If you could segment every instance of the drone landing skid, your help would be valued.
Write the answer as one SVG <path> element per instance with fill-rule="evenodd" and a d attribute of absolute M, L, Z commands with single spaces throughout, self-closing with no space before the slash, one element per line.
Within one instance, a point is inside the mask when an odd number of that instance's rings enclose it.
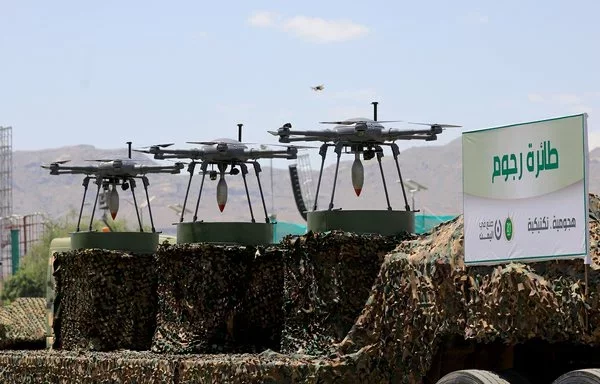
<path fill-rule="evenodd" d="M 348 144 L 340 142 L 336 144 L 331 144 L 325 143 L 320 147 L 319 154 L 322 157 L 313 208 L 313 212 L 317 210 L 318 199 L 322 178 L 325 160 L 327 153 L 328 147 L 332 146 L 336 148 L 334 150 L 337 155 L 333 186 L 330 203 L 329 202 L 328 210 L 333 210 L 334 206 L 334 200 L 340 159 L 343 148 L 347 147 L 351 147 L 351 153 L 356 153 L 352 149 L 352 147 L 356 147 L 356 144 Z M 381 161 L 383 153 L 382 145 L 390 146 L 394 159 L 400 182 L 405 204 L 405 211 L 411 211 L 406 194 L 406 193 L 398 160 L 398 156 L 400 152 L 396 143 L 379 143 L 376 145 L 369 146 L 375 149 L 374 150 L 377 159 L 382 179 L 388 211 L 392 211 L 385 177 Z"/>
<path fill-rule="evenodd" d="M 241 170 L 243 180 L 251 218 L 251 223 L 256 223 L 249 193 L 246 176 L 248 173 L 248 164 L 252 164 L 257 180 L 265 217 L 265 223 L 270 223 L 267 210 L 260 178 L 261 167 L 257 161 L 248 161 L 244 162 L 232 162 L 231 167 L 239 166 Z M 201 169 L 202 178 L 194 213 L 193 222 L 197 222 L 199 206 L 202 195 L 206 174 L 209 174 L 213 171 L 208 171 L 208 162 L 202 162 Z M 188 167 L 188 171 L 190 174 L 187 187 L 180 218 L 180 223 L 184 223 L 184 216 L 192 180 L 196 162 L 191 162 Z M 220 209 L 224 207 L 226 200 L 226 196 L 219 196 L 219 192 L 217 198 L 220 205 Z M 226 166 L 224 166 L 221 173 L 224 177 L 218 182 L 224 181 L 225 169 Z M 211 179 L 216 179 L 216 174 L 214 178 L 211 174 Z M 230 170 L 230 174 L 236 174 L 239 172 L 233 173 Z M 225 199 L 224 202 L 218 199 Z"/>
<path fill-rule="evenodd" d="M 116 194 L 116 189 L 117 185 L 121 185 L 123 190 L 130 189 L 132 194 L 140 232 L 144 232 L 136 197 L 135 193 L 136 183 L 135 179 L 141 179 L 144 189 L 150 218 L 151 224 L 151 232 L 155 234 L 156 230 L 154 224 L 150 201 L 148 191 L 149 181 L 146 176 L 128 177 L 118 178 L 120 177 L 99 177 L 101 176 L 95 178 L 95 183 L 97 186 L 96 196 L 95 197 L 89 224 L 88 231 L 91 232 L 93 227 L 93 222 L 96 209 L 100 195 L 100 190 L 104 187 L 104 193 L 108 193 L 108 185 L 113 185 L 113 190 Z M 84 192 L 81 204 L 76 230 L 76 232 L 80 232 L 82 215 L 91 176 L 86 176 L 83 181 Z M 113 220 L 116 216 L 116 212 L 112 213 Z M 122 183 L 118 184 L 117 179 L 121 179 Z M 109 192 L 109 207 L 110 209 L 110 201 L 111 197 Z M 118 194 L 117 196 L 117 209 L 118 207 Z"/>

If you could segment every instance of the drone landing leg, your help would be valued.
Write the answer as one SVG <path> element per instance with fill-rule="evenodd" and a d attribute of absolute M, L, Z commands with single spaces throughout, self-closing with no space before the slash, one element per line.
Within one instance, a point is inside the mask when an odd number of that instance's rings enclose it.
<path fill-rule="evenodd" d="M 410 206 L 409 206 L 405 190 L 401 173 L 398 161 L 399 150 L 398 146 L 394 143 L 390 144 L 392 150 L 398 174 L 405 203 L 405 207 L 406 211 L 410 211 Z"/>
<path fill-rule="evenodd" d="M 90 220 L 89 226 L 89 230 L 90 232 L 92 231 L 92 227 L 94 216 L 94 215 L 96 208 L 99 195 L 100 189 L 102 183 L 102 179 L 101 178 L 97 178 L 96 180 L 97 188 L 96 199 L 95 197 L 94 205 L 92 210 L 92 214 Z"/>
<path fill-rule="evenodd" d="M 196 162 L 192 161 L 188 166 L 188 171 L 190 174 L 185 196 L 182 209 L 180 220 L 182 223 L 184 219 L 184 215 L 186 207 L 188 197 L 191 184 L 194 170 Z"/>
<path fill-rule="evenodd" d="M 150 202 L 148 191 L 148 188 L 149 182 L 146 176 L 143 176 L 142 179 L 145 191 L 145 193 L 147 201 L 149 213 L 151 224 L 151 229 L 153 233 L 156 232 L 153 220 L 152 212 Z"/>
<path fill-rule="evenodd" d="M 134 179 L 132 177 L 130 180 L 130 188 L 131 190 L 134 203 L 134 205 L 137 217 L 140 229 L 140 232 L 143 232 L 143 228 L 140 216 L 136 198 L 134 190 L 136 184 Z"/>
<path fill-rule="evenodd" d="M 334 206 L 333 202 L 334 200 L 336 186 L 340 159 L 343 146 L 340 143 L 336 144 L 335 151 L 337 155 L 337 158 L 335 172 L 333 184 L 333 188 L 330 202 L 329 206 L 329 210 L 332 210 Z"/>
<path fill-rule="evenodd" d="M 80 226 L 83 209 L 88 188 L 90 176 L 86 176 L 83 181 L 82 185 L 84 186 L 84 192 L 82 201 L 79 214 L 77 225 L 76 232 L 80 232 Z"/>
<path fill-rule="evenodd" d="M 260 171 L 261 173 L 261 168 L 259 163 L 258 162 L 254 162 L 253 164 L 255 171 L 259 188 L 261 199 L 265 216 L 265 221 L 266 223 L 270 223 L 270 222 L 267 211 L 265 202 L 261 183 L 259 175 Z"/>
<path fill-rule="evenodd" d="M 197 222 L 197 217 L 199 206 L 206 174 L 207 167 L 208 163 L 202 163 L 201 168 L 202 174 L 202 178 L 199 192 L 196 204 L 195 209 L 193 220 L 193 222 Z"/>
<path fill-rule="evenodd" d="M 382 148 L 378 146 L 377 149 L 377 159 L 383 183 L 385 195 L 387 203 L 387 208 L 388 210 L 392 210 L 390 203 L 387 187 L 385 178 L 382 166 L 381 159 L 383 156 L 383 150 Z"/>
<path fill-rule="evenodd" d="M 249 193 L 247 184 L 246 175 L 248 171 L 247 166 L 244 164 L 240 164 L 240 167 L 242 171 L 242 176 L 244 184 L 250 212 L 251 218 L 251 222 L 254 223 L 256 222 L 254 216 L 252 207 Z"/>
<path fill-rule="evenodd" d="M 323 169 L 327 151 L 329 145 L 327 144 L 323 144 L 320 148 L 319 153 L 322 158 L 319 175 L 314 202 L 313 209 L 313 211 L 316 211 L 317 207 L 318 198 L 322 177 Z"/>

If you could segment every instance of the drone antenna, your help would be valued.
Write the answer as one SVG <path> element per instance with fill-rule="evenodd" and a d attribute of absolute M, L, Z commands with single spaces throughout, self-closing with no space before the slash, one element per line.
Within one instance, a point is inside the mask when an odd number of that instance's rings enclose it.
<path fill-rule="evenodd" d="M 130 160 L 131 158 L 132 154 L 132 150 L 131 147 L 132 143 L 133 142 L 129 141 L 125 143 L 128 145 L 128 156 Z"/>
<path fill-rule="evenodd" d="M 243 124 L 241 123 L 239 123 L 237 124 L 238 128 L 238 141 L 241 142 L 242 142 L 242 128 Z"/>
<path fill-rule="evenodd" d="M 375 101 L 371 103 L 374 107 L 374 121 L 377 121 L 377 108 L 378 102 Z"/>

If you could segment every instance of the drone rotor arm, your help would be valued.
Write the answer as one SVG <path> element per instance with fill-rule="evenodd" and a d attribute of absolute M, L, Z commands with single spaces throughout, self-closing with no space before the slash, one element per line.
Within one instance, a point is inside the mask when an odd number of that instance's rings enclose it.
<path fill-rule="evenodd" d="M 98 172 L 98 167 L 94 166 L 53 166 L 51 165 L 43 168 L 54 170 L 59 173 L 80 174 L 94 174 Z"/>
<path fill-rule="evenodd" d="M 289 155 L 291 152 L 287 150 L 250 150 L 247 154 L 249 159 L 256 160 L 262 158 L 276 158 L 280 155 Z"/>
<path fill-rule="evenodd" d="M 298 130 L 291 130 L 284 133 L 282 134 L 285 136 L 302 136 L 323 137 L 327 137 L 332 139 L 338 136 L 338 133 L 334 131 L 328 130 L 306 130 L 302 131 Z"/>
<path fill-rule="evenodd" d="M 202 159 L 204 154 L 204 149 L 172 149 L 166 150 L 160 149 L 162 150 L 153 151 L 154 157 L 156 159 L 170 159 L 183 158 L 195 160 Z"/>
<path fill-rule="evenodd" d="M 180 170 L 184 167 L 182 163 L 176 163 L 175 165 L 167 166 L 154 166 L 140 165 L 136 167 L 136 171 L 142 174 L 155 173 L 180 173 Z"/>
<path fill-rule="evenodd" d="M 292 142 L 298 142 L 317 141 L 326 142 L 331 141 L 336 139 L 334 137 L 322 136 L 306 136 L 304 137 L 293 137 L 285 138 L 285 143 Z"/>
<path fill-rule="evenodd" d="M 385 137 L 388 135 L 391 136 L 400 135 L 400 136 L 404 135 L 425 134 L 429 134 L 433 131 L 430 129 L 400 129 L 390 128 L 392 129 L 385 130 L 382 132 L 382 136 Z"/>

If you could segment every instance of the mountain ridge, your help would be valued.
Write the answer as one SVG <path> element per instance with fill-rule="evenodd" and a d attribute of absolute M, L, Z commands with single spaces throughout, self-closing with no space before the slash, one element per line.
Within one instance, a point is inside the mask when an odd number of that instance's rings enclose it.
<path fill-rule="evenodd" d="M 20 214 L 43 212 L 54 218 L 79 210 L 83 193 L 81 183 L 83 179 L 80 175 L 67 175 L 53 176 L 40 166 L 57 160 L 70 159 L 72 164 L 79 164 L 88 159 L 111 158 L 123 158 L 123 149 L 100 149 L 88 144 L 81 144 L 41 150 L 23 150 L 13 152 L 13 213 Z M 401 151 L 399 158 L 403 180 L 412 179 L 426 186 L 427 190 L 415 194 L 415 207 L 425 214 L 453 215 L 462 213 L 462 143 L 460 137 L 446 144 L 414 147 Z M 382 187 L 380 171 L 376 159 L 364 161 L 364 186 L 360 197 L 356 197 L 351 184 L 350 171 L 353 159 L 349 156 L 343 156 L 340 164 L 334 206 L 343 209 L 386 209 L 387 205 Z M 149 195 L 155 197 L 151 204 L 156 229 L 172 234 L 179 219 L 169 205 L 182 204 L 189 175 L 184 169 L 181 175 L 150 175 Z M 224 213 L 219 212 L 216 202 L 216 182 L 206 179 L 198 218 L 207 221 L 250 221 L 250 215 L 242 179 L 240 175 L 227 177 L 229 196 Z M 293 197 L 288 169 L 273 168 L 274 189 L 271 195 L 270 168 L 262 163 L 260 176 L 268 213 L 272 214 L 271 203 L 279 221 L 305 223 L 298 211 Z M 404 202 L 396 168 L 391 153 L 385 152 L 382 163 L 390 197 L 392 209 L 404 209 Z M 600 192 L 600 148 L 596 148 L 590 152 L 589 192 Z M 330 200 L 335 163 L 324 168 L 323 181 L 320 190 L 318 209 L 326 208 Z M 264 221 L 264 213 L 254 173 L 250 172 L 247 177 L 254 215 L 258 222 Z M 130 226 L 135 226 L 137 220 L 129 191 L 119 191 L 121 198 L 120 210 L 116 218 L 124 218 Z M 201 177 L 195 174 L 188 199 L 188 209 L 194 210 Z M 165 164 L 134 151 L 131 158 L 150 164 Z M 142 188 L 136 188 L 136 197 L 139 205 L 146 201 Z M 312 170 L 313 196 L 319 171 Z M 147 210 L 143 210 L 144 222 L 149 223 Z M 88 193 L 86 201 L 93 203 L 93 194 Z M 412 206 L 411 195 L 407 191 L 407 202 Z M 192 215 L 187 215 L 185 220 L 190 220 Z"/>

